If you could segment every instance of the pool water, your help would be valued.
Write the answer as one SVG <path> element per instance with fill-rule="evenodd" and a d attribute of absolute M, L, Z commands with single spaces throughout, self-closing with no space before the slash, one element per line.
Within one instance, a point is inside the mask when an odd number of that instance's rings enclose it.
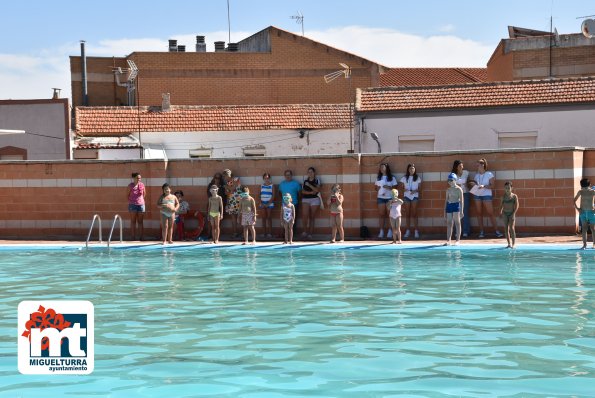
<path fill-rule="evenodd" d="M 143 397 L 196 397 L 203 396 L 254 397 L 540 397 L 593 396 L 595 389 L 595 321 L 594 317 L 595 251 L 411 250 L 320 250 L 316 248 L 275 249 L 235 248 L 220 249 L 49 251 L 0 252 L 0 397 L 32 396 L 41 392 L 46 396 Z M 17 373 L 17 308 L 19 301 L 35 299 L 91 300 L 95 307 L 95 371 L 89 376 L 41 376 Z"/>

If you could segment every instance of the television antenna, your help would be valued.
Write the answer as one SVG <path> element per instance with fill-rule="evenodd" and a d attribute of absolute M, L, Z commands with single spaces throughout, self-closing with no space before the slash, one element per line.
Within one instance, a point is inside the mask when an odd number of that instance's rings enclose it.
<path fill-rule="evenodd" d="M 347 79 L 350 79 L 351 75 L 351 68 L 347 65 L 343 63 L 339 63 L 340 66 L 344 68 L 344 69 L 333 72 L 330 73 L 324 76 L 325 83 L 329 83 L 336 79 L 342 75 Z"/>
<path fill-rule="evenodd" d="M 582 22 L 581 26 L 581 30 L 583 35 L 588 38 L 592 38 L 595 37 L 595 20 L 587 17 L 594 17 L 595 15 L 589 15 L 591 16 L 581 17 L 578 18 L 587 18 Z"/>
<path fill-rule="evenodd" d="M 113 71 L 115 75 L 116 79 L 116 84 L 121 87 L 127 87 L 128 104 L 133 105 L 135 97 L 136 83 L 136 79 L 138 75 L 139 71 L 135 63 L 131 60 L 127 60 L 129 67 L 124 69 L 120 67 L 115 68 Z M 126 82 L 122 83 L 120 80 L 120 76 L 127 75 Z"/>
<path fill-rule="evenodd" d="M 295 19 L 296 21 L 296 23 L 301 25 L 302 32 L 302 36 L 304 36 L 304 17 L 303 15 L 299 10 L 296 15 L 290 17 L 291 19 Z"/>

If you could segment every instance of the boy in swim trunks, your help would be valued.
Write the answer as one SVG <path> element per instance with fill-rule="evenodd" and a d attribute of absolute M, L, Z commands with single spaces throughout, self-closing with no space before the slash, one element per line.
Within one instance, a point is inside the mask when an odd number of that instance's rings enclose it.
<path fill-rule="evenodd" d="M 463 192 L 460 186 L 456 184 L 458 177 L 455 173 L 451 173 L 448 177 L 448 187 L 446 192 L 445 207 L 445 216 L 447 223 L 447 239 L 445 246 L 451 245 L 451 240 L 453 225 L 454 223 L 456 240 L 455 245 L 459 245 L 461 233 L 461 219 L 464 213 L 464 199 Z"/>
<path fill-rule="evenodd" d="M 249 232 L 253 233 L 252 234 L 252 240 L 251 244 L 255 244 L 256 240 L 255 228 L 256 218 L 256 206 L 254 198 L 250 196 L 249 189 L 246 185 L 241 188 L 240 210 L 241 218 L 241 224 L 243 228 L 244 241 L 243 245 L 248 244 Z"/>
<path fill-rule="evenodd" d="M 287 192 L 283 197 L 283 201 L 281 210 L 280 214 L 281 220 L 281 225 L 284 230 L 284 244 L 292 244 L 293 236 L 293 227 L 295 219 L 296 214 L 295 207 L 292 202 L 292 196 Z"/>
<path fill-rule="evenodd" d="M 574 204 L 577 211 L 579 211 L 579 217 L 582 224 L 582 239 L 583 243 L 582 250 L 586 249 L 587 243 L 587 229 L 590 227 L 592 235 L 594 240 L 593 244 L 593 248 L 595 248 L 595 208 L 594 203 L 595 191 L 591 187 L 590 179 L 584 178 L 580 182 L 581 188 L 574 197 Z M 576 201 L 580 196 L 580 207 L 576 206 Z"/>
<path fill-rule="evenodd" d="M 223 209 L 224 209 L 222 197 L 218 195 L 219 187 L 216 185 L 211 185 L 209 190 L 211 195 L 208 200 L 208 216 L 211 226 L 212 236 L 214 245 L 218 243 L 220 235 L 220 223 L 223 217 Z"/>
<path fill-rule="evenodd" d="M 512 182 L 506 181 L 504 185 L 505 192 L 502 198 L 501 203 L 500 215 L 502 216 L 504 224 L 504 232 L 508 244 L 507 248 L 514 248 L 516 235 L 515 230 L 515 216 L 519 206 L 518 198 L 516 194 L 512 193 Z"/>

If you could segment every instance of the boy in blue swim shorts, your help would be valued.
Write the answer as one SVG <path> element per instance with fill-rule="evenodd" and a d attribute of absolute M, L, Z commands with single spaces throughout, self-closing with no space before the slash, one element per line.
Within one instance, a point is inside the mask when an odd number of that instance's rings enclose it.
<path fill-rule="evenodd" d="M 579 216 L 582 226 L 582 237 L 583 243 L 582 250 L 586 249 L 587 243 L 587 230 L 590 226 L 591 233 L 594 238 L 593 248 L 595 248 L 595 190 L 592 189 L 589 179 L 583 178 L 580 182 L 581 188 L 574 197 L 574 204 L 577 211 L 579 211 Z M 580 207 L 576 205 L 576 201 L 580 198 Z"/>
<path fill-rule="evenodd" d="M 461 187 L 457 185 L 456 180 L 457 182 L 458 177 L 455 173 L 451 173 L 448 178 L 448 184 L 449 186 L 446 192 L 445 207 L 445 216 L 447 223 L 447 240 L 445 244 L 447 246 L 451 244 L 451 239 L 454 223 L 456 240 L 455 245 L 460 244 L 461 228 L 461 219 L 464 213 L 464 196 Z"/>

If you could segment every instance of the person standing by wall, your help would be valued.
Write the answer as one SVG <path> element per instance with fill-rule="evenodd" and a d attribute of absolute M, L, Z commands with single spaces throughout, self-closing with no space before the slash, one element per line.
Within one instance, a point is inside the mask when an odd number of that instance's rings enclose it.
<path fill-rule="evenodd" d="M 462 237 L 467 238 L 470 234 L 470 219 L 469 214 L 470 196 L 471 196 L 468 190 L 469 174 L 468 170 L 465 170 L 463 162 L 460 160 L 454 160 L 451 172 L 457 176 L 456 183 L 462 190 L 463 192 L 464 210 L 463 217 L 461 221 L 462 225 Z"/>
<path fill-rule="evenodd" d="M 227 200 L 225 207 L 225 212 L 231 217 L 233 238 L 237 238 L 240 236 L 238 227 L 239 221 L 238 221 L 240 210 L 241 184 L 239 177 L 234 177 L 230 169 L 225 169 L 223 172 L 225 191 Z"/>
<path fill-rule="evenodd" d="M 410 229 L 414 229 L 414 238 L 419 239 L 417 208 L 419 200 L 419 193 L 421 186 L 421 177 L 417 175 L 415 164 L 408 164 L 406 174 L 402 177 L 400 181 L 402 185 L 403 195 L 403 209 L 405 213 L 405 223 L 407 227 L 406 231 L 403 237 L 405 238 L 409 238 L 411 234 Z"/>
<path fill-rule="evenodd" d="M 302 191 L 302 223 L 303 227 L 302 238 L 312 239 L 312 234 L 314 230 L 315 219 L 318 211 L 321 205 L 320 192 L 322 184 L 316 175 L 316 171 L 313 167 L 309 167 L 307 171 L 307 177 L 304 181 Z"/>
<path fill-rule="evenodd" d="M 299 202 L 301 191 L 301 184 L 293 179 L 293 172 L 289 169 L 284 172 L 284 179 L 279 185 L 279 191 L 282 197 L 287 194 L 290 194 L 295 210 L 295 221 L 292 227 L 294 235 L 296 230 L 298 216 Z"/>
<path fill-rule="evenodd" d="M 495 230 L 495 235 L 499 238 L 503 236 L 498 230 L 493 208 L 493 189 L 495 186 L 495 178 L 493 173 L 488 170 L 488 163 L 485 158 L 481 158 L 477 163 L 478 168 L 473 181 L 469 184 L 473 186 L 470 192 L 474 195 L 475 207 L 475 212 L 477 213 L 480 230 L 479 238 L 484 238 L 484 214 L 489 218 Z"/>
<path fill-rule="evenodd" d="M 396 178 L 392 175 L 389 164 L 387 163 L 380 164 L 376 182 L 374 183 L 377 190 L 377 202 L 379 226 L 379 230 L 378 239 L 384 239 L 384 229 L 387 219 L 388 212 L 386 203 L 387 204 L 392 198 L 391 190 L 398 185 Z M 392 237 L 392 230 L 389 229 L 387 235 L 388 238 Z"/>
<path fill-rule="evenodd" d="M 137 229 L 139 233 L 139 240 L 143 240 L 144 236 L 144 228 L 143 221 L 145 210 L 145 203 L 146 191 L 145 186 L 141 180 L 142 178 L 140 173 L 134 172 L 131 176 L 133 180 L 128 186 L 127 189 L 128 209 L 131 217 L 131 230 L 132 240 L 136 240 Z"/>

